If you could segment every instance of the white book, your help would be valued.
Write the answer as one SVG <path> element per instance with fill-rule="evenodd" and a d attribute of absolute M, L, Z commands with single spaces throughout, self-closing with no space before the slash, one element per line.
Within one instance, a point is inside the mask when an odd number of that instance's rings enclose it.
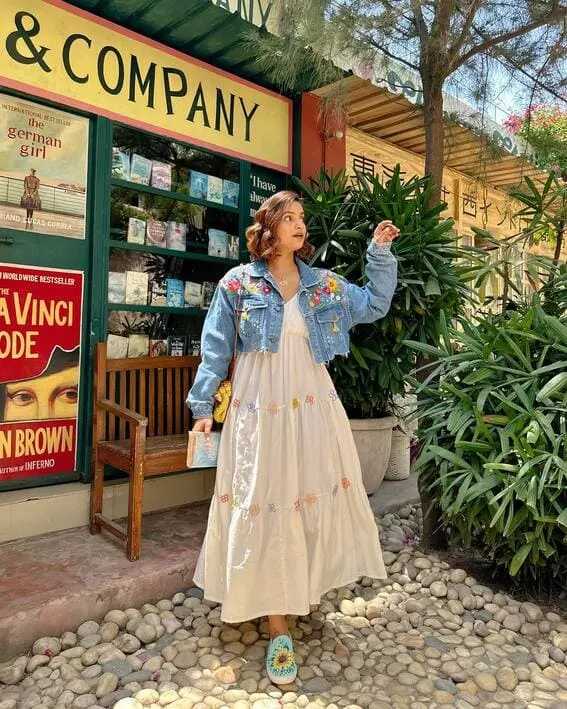
<path fill-rule="evenodd" d="M 145 221 L 131 216 L 128 220 L 127 241 L 130 243 L 143 244 L 145 243 L 146 223 Z"/>
<path fill-rule="evenodd" d="M 126 294 L 126 273 L 122 272 L 109 272 L 108 281 L 108 303 L 124 303 Z"/>
<path fill-rule="evenodd" d="M 201 284 L 189 281 L 185 283 L 185 291 L 184 295 L 185 301 L 185 307 L 201 307 Z"/>
<path fill-rule="evenodd" d="M 147 305 L 148 299 L 149 274 L 135 271 L 126 271 L 126 292 L 125 303 L 130 304 Z"/>
<path fill-rule="evenodd" d="M 222 205 L 223 199 L 223 182 L 222 178 L 210 176 L 208 177 L 207 196 L 207 200 L 211 202 L 221 203 Z"/>
<path fill-rule="evenodd" d="M 120 359 L 128 357 L 128 347 L 129 341 L 128 337 L 111 334 L 109 334 L 107 340 L 107 357 L 110 359 Z"/>

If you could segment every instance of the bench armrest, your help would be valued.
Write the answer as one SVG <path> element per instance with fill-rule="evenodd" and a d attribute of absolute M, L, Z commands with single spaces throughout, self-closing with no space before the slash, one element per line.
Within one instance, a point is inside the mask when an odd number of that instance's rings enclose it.
<path fill-rule="evenodd" d="M 148 418 L 137 413 L 131 410 L 121 406 L 107 399 L 98 399 L 96 402 L 96 407 L 125 420 L 135 426 L 140 426 L 147 427 L 148 423 Z"/>

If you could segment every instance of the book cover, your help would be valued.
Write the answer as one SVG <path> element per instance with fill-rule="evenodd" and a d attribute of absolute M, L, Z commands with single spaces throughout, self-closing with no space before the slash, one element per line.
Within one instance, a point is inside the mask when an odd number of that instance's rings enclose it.
<path fill-rule="evenodd" d="M 131 216 L 128 220 L 127 241 L 131 243 L 144 244 L 145 239 L 146 225 L 146 221 Z"/>
<path fill-rule="evenodd" d="M 145 273 L 134 271 L 126 271 L 125 303 L 130 304 L 147 305 L 148 299 L 148 293 L 149 277 L 147 273 Z"/>
<path fill-rule="evenodd" d="M 186 238 L 187 228 L 186 224 L 172 221 L 168 221 L 166 229 L 166 245 L 168 249 L 183 251 L 186 251 Z"/>
<path fill-rule="evenodd" d="M 227 257 L 228 239 L 228 235 L 226 231 L 210 228 L 208 230 L 208 255 L 225 258 Z"/>
<path fill-rule="evenodd" d="M 236 235 L 228 235 L 227 246 L 227 256 L 229 259 L 238 260 L 240 259 L 239 244 L 239 237 Z"/>
<path fill-rule="evenodd" d="M 166 356 L 168 355 L 168 339 L 150 339 L 149 346 L 149 354 L 151 357 Z"/>
<path fill-rule="evenodd" d="M 190 180 L 190 194 L 191 196 L 199 199 L 206 200 L 208 191 L 208 181 L 209 177 L 207 174 L 196 171 L 191 171 Z"/>
<path fill-rule="evenodd" d="M 130 334 L 128 337 L 128 358 L 139 357 L 144 357 L 149 355 L 149 335 L 145 334 Z"/>
<path fill-rule="evenodd" d="M 208 178 L 207 201 L 214 202 L 222 204 L 223 200 L 223 193 L 222 178 L 215 177 L 209 175 Z"/>
<path fill-rule="evenodd" d="M 130 181 L 138 184 L 149 185 L 152 166 L 152 161 L 149 159 L 137 154 L 133 154 L 131 159 L 130 168 Z"/>
<path fill-rule="evenodd" d="M 186 464 L 188 468 L 208 468 L 217 466 L 218 451 L 220 440 L 220 432 L 216 431 L 206 434 L 202 432 L 190 431 L 188 441 Z"/>
<path fill-rule="evenodd" d="M 160 189 L 170 191 L 171 189 L 171 165 L 157 161 L 152 161 L 151 178 L 151 186 Z"/>
<path fill-rule="evenodd" d="M 146 244 L 148 245 L 166 248 L 166 232 L 167 226 L 165 222 L 154 220 L 148 220 L 146 227 Z"/>
<path fill-rule="evenodd" d="M 201 307 L 201 284 L 189 281 L 185 283 L 185 295 L 184 295 L 186 307 Z"/>
<path fill-rule="evenodd" d="M 205 281 L 202 286 L 202 308 L 206 309 L 210 306 L 216 287 L 217 283 Z"/>
<path fill-rule="evenodd" d="M 201 342 L 199 338 L 190 337 L 190 341 L 188 354 L 192 356 L 200 356 L 201 346 Z"/>
<path fill-rule="evenodd" d="M 168 307 L 184 307 L 184 281 L 177 279 L 167 279 L 167 285 L 166 298 Z"/>
<path fill-rule="evenodd" d="M 107 338 L 107 357 L 110 359 L 122 359 L 128 357 L 128 346 L 129 342 L 128 337 L 119 336 L 110 333 Z"/>
<path fill-rule="evenodd" d="M 168 339 L 168 354 L 171 356 L 184 356 L 185 354 L 187 342 L 187 336 L 169 336 Z"/>
<path fill-rule="evenodd" d="M 160 282 L 153 280 L 150 285 L 150 306 L 156 306 L 163 307 L 167 306 L 167 286 L 165 282 Z"/>
<path fill-rule="evenodd" d="M 223 203 L 225 206 L 238 207 L 239 189 L 239 184 L 235 182 L 228 180 L 223 180 Z"/>
<path fill-rule="evenodd" d="M 130 180 L 130 155 L 118 148 L 112 148 L 112 177 L 118 179 L 127 181 Z"/>
<path fill-rule="evenodd" d="M 126 273 L 120 272 L 109 272 L 108 283 L 108 303 L 125 303 L 126 291 Z"/>

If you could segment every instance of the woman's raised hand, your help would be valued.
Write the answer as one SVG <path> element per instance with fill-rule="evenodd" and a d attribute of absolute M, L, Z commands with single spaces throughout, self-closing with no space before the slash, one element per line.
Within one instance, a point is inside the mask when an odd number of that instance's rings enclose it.
<path fill-rule="evenodd" d="M 384 220 L 377 225 L 374 231 L 374 240 L 378 243 L 390 243 L 398 237 L 399 233 L 399 229 L 389 220 Z"/>

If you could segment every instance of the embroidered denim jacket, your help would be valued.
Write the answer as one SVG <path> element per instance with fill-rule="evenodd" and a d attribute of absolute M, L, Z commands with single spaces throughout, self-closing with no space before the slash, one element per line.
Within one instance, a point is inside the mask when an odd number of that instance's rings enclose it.
<path fill-rule="evenodd" d="M 239 315 L 239 326 L 237 338 L 237 352 L 257 351 L 278 352 L 284 311 L 284 302 L 265 261 L 259 260 L 246 265 L 233 268 L 225 275 L 216 288 L 203 328 L 201 339 L 202 360 L 187 399 L 195 418 L 212 416 L 214 394 L 219 384 L 226 376 L 234 348 L 237 307 Z M 300 277 L 299 305 L 304 316 L 314 357 L 317 363 L 328 363 L 337 355 L 349 355 L 349 330 L 358 323 L 370 323 L 383 317 L 388 312 L 397 282 L 397 261 L 391 253 L 389 244 L 378 244 L 373 240 L 368 247 L 366 273 L 368 281 L 364 287 L 357 286 L 329 270 L 310 267 L 297 258 Z"/>

